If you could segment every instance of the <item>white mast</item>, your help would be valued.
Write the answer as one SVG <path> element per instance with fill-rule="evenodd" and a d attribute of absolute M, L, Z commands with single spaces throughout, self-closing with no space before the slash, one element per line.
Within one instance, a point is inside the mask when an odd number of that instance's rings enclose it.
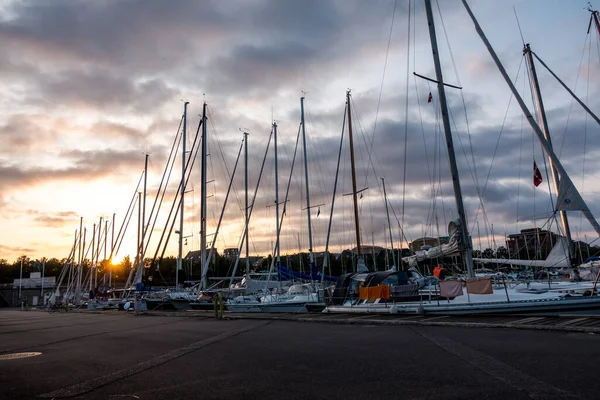
<path fill-rule="evenodd" d="M 274 149 L 274 157 L 275 179 L 275 197 L 276 219 L 276 261 L 277 271 L 279 271 L 281 265 L 280 248 L 280 238 L 279 207 L 279 196 L 278 173 L 278 162 L 277 129 L 277 123 L 273 120 L 272 129 L 273 127 Z M 279 279 L 278 282 L 279 290 L 281 287 L 281 283 Z M 267 279 L 270 280 L 270 273 Z"/>
<path fill-rule="evenodd" d="M 312 277 L 313 263 L 314 265 L 313 242 L 312 234 L 311 211 L 309 185 L 308 166 L 307 153 L 306 138 L 305 129 L 304 106 L 304 95 L 301 99 L 301 117 L 302 135 L 303 145 L 305 177 L 306 199 L 306 204 L 308 227 L 309 249 L 309 262 L 310 274 Z"/>
<path fill-rule="evenodd" d="M 395 257 L 391 226 L 390 221 L 389 212 L 385 182 L 384 178 L 381 178 L 383 187 L 384 195 L 386 210 L 388 224 L 390 241 L 392 254 L 392 270 L 395 271 L 397 270 Z M 386 253 L 387 255 L 387 251 L 386 249 Z"/>
<path fill-rule="evenodd" d="M 190 102 L 184 102 L 183 130 L 182 133 L 182 174 L 180 186 L 181 187 L 180 218 L 178 255 L 176 273 L 176 289 L 180 288 L 179 287 L 179 272 L 182 268 L 183 237 L 184 209 L 185 187 L 185 172 L 186 150 L 186 134 L 187 112 L 187 107 Z"/>
<path fill-rule="evenodd" d="M 244 131 L 245 139 L 244 143 L 245 165 L 245 220 L 245 230 L 244 234 L 246 263 L 246 274 L 250 273 L 249 247 L 249 243 L 248 239 L 249 233 L 249 226 L 248 228 L 249 220 L 249 215 L 248 192 L 248 138 L 248 133 Z"/>
<path fill-rule="evenodd" d="M 95 258 L 95 243 L 96 229 L 96 225 L 94 222 L 93 227 L 93 231 L 91 247 L 91 252 L 90 273 L 90 277 L 89 288 L 91 292 L 92 288 L 92 287 L 94 279 L 93 272 L 94 274 L 94 270 L 95 264 L 94 266 Z"/>
<path fill-rule="evenodd" d="M 542 130 L 544 137 L 547 141 L 549 146 L 552 147 L 552 144 L 548 124 L 539 84 L 530 46 L 529 44 L 526 44 L 523 51 L 530 69 L 532 78 L 533 88 L 538 106 L 538 111 Z M 559 213 L 563 227 L 565 236 L 567 240 L 567 245 L 569 260 L 573 260 L 575 255 L 571 234 L 566 211 L 564 210 L 559 210 Z M 558 171 L 554 165 L 552 158 L 548 157 L 553 180 L 553 186 L 557 196 L 559 195 L 559 180 L 560 180 Z"/>
<path fill-rule="evenodd" d="M 434 22 L 430 0 L 425 0 L 425 5 L 434 62 L 436 73 L 438 91 L 448 153 L 456 204 L 457 208 L 461 234 L 461 244 L 463 256 L 463 261 L 466 265 L 469 278 L 474 278 L 474 273 L 472 255 L 472 245 L 468 233 L 468 229 L 465 211 L 463 202 L 458 170 L 456 160 L 450 123 L 448 115 L 447 103 L 438 51 Z"/>

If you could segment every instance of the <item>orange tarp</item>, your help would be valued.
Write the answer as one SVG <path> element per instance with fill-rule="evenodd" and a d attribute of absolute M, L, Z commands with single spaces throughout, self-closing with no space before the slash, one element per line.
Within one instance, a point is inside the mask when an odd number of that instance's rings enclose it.
<path fill-rule="evenodd" d="M 470 294 L 493 294 L 493 290 L 492 285 L 491 278 L 479 278 L 471 279 L 467 280 L 466 284 L 467 292 Z"/>
<path fill-rule="evenodd" d="M 386 299 L 390 299 L 391 291 L 390 286 L 384 285 L 379 286 L 369 287 L 360 287 L 360 299 L 365 300 L 375 300 L 379 298 Z"/>

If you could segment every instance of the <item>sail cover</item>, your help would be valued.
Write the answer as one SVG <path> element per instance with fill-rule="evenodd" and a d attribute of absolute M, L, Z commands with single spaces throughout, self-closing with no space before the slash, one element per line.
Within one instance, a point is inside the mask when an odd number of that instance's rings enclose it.
<path fill-rule="evenodd" d="M 458 221 L 453 221 L 449 223 L 448 231 L 450 238 L 448 243 L 425 250 L 418 250 L 415 255 L 402 258 L 402 261 L 412 267 L 417 267 L 418 262 L 448 256 L 458 255 L 460 251 L 460 241 L 461 233 Z"/>

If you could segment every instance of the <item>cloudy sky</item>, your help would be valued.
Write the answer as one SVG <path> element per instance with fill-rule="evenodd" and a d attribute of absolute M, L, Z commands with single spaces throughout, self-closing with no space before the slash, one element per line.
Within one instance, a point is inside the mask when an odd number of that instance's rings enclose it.
<path fill-rule="evenodd" d="M 144 166 L 144 154 L 150 154 L 147 202 L 152 205 L 183 110 L 183 101 L 189 101 L 189 138 L 195 133 L 204 100 L 208 105 L 208 233 L 213 234 L 244 132 L 248 133 L 249 192 L 252 200 L 274 117 L 278 124 L 279 180 L 280 202 L 286 192 L 300 119 L 300 97 L 305 95 L 308 171 L 315 250 L 325 247 L 347 88 L 352 90 L 358 189 L 367 188 L 359 201 L 362 242 L 390 246 L 381 178 L 385 178 L 395 248 L 399 245 L 400 222 L 408 241 L 424 236 L 445 235 L 447 222 L 456 216 L 435 86 L 411 74 L 435 77 L 422 1 L 364 0 L 253 0 L 201 1 L 123 0 L 83 1 L 4 0 L 0 5 L 0 257 L 67 257 L 82 216 L 89 235 L 100 217 L 116 215 L 118 231 Z M 551 210 L 544 159 L 539 145 L 480 40 L 460 0 L 441 0 L 433 4 L 445 81 L 464 88 L 447 90 L 454 131 L 454 138 L 468 218 L 475 248 L 492 246 L 501 244 L 506 228 L 509 234 L 532 226 L 546 226 Z M 522 54 L 522 42 L 512 6 L 518 14 L 525 42 L 594 110 L 600 109 L 598 34 L 586 34 L 589 17 L 585 0 L 516 0 L 509 2 L 474 0 L 469 4 L 530 108 L 532 99 Z M 600 134 L 597 126 L 544 69 L 538 66 L 554 147 L 594 213 L 600 212 L 598 189 Z M 251 254 L 269 254 L 275 235 L 275 187 L 273 146 L 271 142 L 250 225 Z M 282 254 L 308 248 L 304 171 L 301 145 L 292 176 L 281 244 Z M 339 183 L 331 232 L 331 251 L 355 246 L 351 199 L 350 160 L 346 134 L 343 141 Z M 234 187 L 217 242 L 218 249 L 238 246 L 243 226 L 244 171 L 243 160 L 234 177 Z M 188 237 L 184 252 L 199 248 L 200 171 L 196 162 L 186 197 L 184 236 Z M 181 169 L 179 157 L 147 253 L 151 256 L 162 233 Z M 570 214 L 575 238 L 593 240 L 598 237 L 578 212 Z M 118 258 L 134 252 L 136 221 L 132 219 Z M 544 183 L 534 191 L 531 181 L 533 158 L 543 171 Z M 176 254 L 177 237 L 173 234 L 166 254 Z M 434 102 L 426 103 L 430 91 Z"/>

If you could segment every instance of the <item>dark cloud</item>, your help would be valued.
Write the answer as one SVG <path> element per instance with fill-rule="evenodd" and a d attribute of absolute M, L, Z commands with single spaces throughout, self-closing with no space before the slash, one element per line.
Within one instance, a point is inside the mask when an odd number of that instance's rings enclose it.
<path fill-rule="evenodd" d="M 60 228 L 68 224 L 72 224 L 79 219 L 79 215 L 75 212 L 71 211 L 55 212 L 42 212 L 38 210 L 28 210 L 27 214 L 31 216 L 34 222 L 39 225 L 45 227 L 56 228 Z"/>
<path fill-rule="evenodd" d="M 0 243 L 0 251 L 4 253 L 21 254 L 30 254 L 36 250 L 32 248 L 31 248 L 16 246 L 11 246 L 1 245 Z"/>

